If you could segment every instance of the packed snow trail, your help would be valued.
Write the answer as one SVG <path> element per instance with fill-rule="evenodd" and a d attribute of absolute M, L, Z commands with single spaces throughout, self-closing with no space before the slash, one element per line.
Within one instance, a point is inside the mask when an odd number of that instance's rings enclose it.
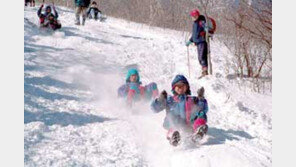
<path fill-rule="evenodd" d="M 271 94 L 264 95 L 240 90 L 236 83 L 236 79 L 230 80 L 224 70 L 226 63 L 225 56 L 230 55 L 225 47 L 217 41 L 213 41 L 211 48 L 213 60 L 214 75 L 200 80 L 193 76 L 200 73 L 195 48 L 190 48 L 191 72 L 190 84 L 193 93 L 199 88 L 204 85 L 209 105 L 208 121 L 209 127 L 207 139 L 203 145 L 197 146 L 184 143 L 178 147 L 172 147 L 165 138 L 166 132 L 161 126 L 166 112 L 155 114 L 150 110 L 149 104 L 143 104 L 133 109 L 134 114 L 129 110 L 124 108 L 121 102 L 117 100 L 117 89 L 124 81 L 126 70 L 130 67 L 135 67 L 139 69 L 143 84 L 153 81 L 157 83 L 160 91 L 164 89 L 170 92 L 170 83 L 174 76 L 179 73 L 187 75 L 187 61 L 183 35 L 181 32 L 150 27 L 113 18 L 108 18 L 105 23 L 86 20 L 86 26 L 74 26 L 74 11 L 63 7 L 57 7 L 62 25 L 62 29 L 55 32 L 38 29 L 37 7 L 33 8 L 25 8 L 24 17 L 24 84 L 25 91 L 24 124 L 24 166 L 194 166 L 271 166 L 272 137 Z"/>

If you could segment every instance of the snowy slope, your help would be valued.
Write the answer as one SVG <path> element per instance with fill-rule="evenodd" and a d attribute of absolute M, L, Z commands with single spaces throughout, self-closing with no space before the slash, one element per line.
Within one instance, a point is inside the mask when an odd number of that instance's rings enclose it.
<path fill-rule="evenodd" d="M 113 18 L 109 18 L 104 22 L 87 21 L 84 27 L 74 25 L 74 14 L 72 10 L 61 7 L 57 7 L 63 28 L 56 32 L 38 29 L 37 8 L 25 8 L 24 19 L 24 38 L 25 42 L 24 55 L 25 96 L 24 119 L 24 144 L 25 166 L 190 166 L 272 166 L 272 115 L 271 111 L 272 105 L 271 94 L 259 94 L 240 89 L 237 85 L 238 79 L 231 80 L 227 79 L 225 69 L 226 63 L 225 56 L 231 56 L 227 49 L 217 41 L 213 40 L 212 48 L 214 75 L 200 80 L 196 79 L 200 69 L 194 47 L 190 48 L 191 71 L 192 75 L 189 79 L 193 93 L 201 86 L 205 87 L 210 109 L 208 116 L 209 131 L 207 139 L 203 145 L 199 146 L 184 143 L 176 148 L 170 146 L 165 137 L 166 131 L 161 127 L 165 112 L 154 114 L 149 108 L 149 103 L 135 109 L 137 114 L 132 114 L 130 110 L 125 109 L 117 99 L 116 90 L 124 82 L 125 72 L 128 67 L 137 67 L 140 71 L 143 84 L 153 81 L 157 83 L 160 90 L 165 89 L 169 91 L 172 78 L 179 73 L 188 76 L 186 48 L 184 44 L 184 36 L 181 32 L 150 27 Z"/>

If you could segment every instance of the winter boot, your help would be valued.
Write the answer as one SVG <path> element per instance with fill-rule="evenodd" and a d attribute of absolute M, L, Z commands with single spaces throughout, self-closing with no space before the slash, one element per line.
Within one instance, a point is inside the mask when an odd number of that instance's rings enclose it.
<path fill-rule="evenodd" d="M 168 133 L 167 138 L 169 141 L 171 145 L 176 146 L 180 143 L 181 137 L 179 132 L 177 131 L 171 131 L 171 129 Z"/>
<path fill-rule="evenodd" d="M 180 133 L 177 131 L 175 131 L 172 135 L 172 137 L 170 139 L 170 144 L 174 146 L 177 146 L 179 143 L 181 139 Z"/>
<path fill-rule="evenodd" d="M 202 139 L 207 132 L 208 131 L 208 127 L 205 123 L 204 125 L 199 126 L 193 134 L 192 136 L 192 140 L 193 142 L 197 142 L 197 141 Z"/>
<path fill-rule="evenodd" d="M 80 25 L 80 18 L 79 14 L 76 14 L 75 25 Z"/>
<path fill-rule="evenodd" d="M 82 23 L 83 27 L 85 24 L 85 20 L 87 19 L 83 18 Z"/>
<path fill-rule="evenodd" d="M 202 67 L 202 76 L 204 76 L 208 75 L 208 68 L 206 67 Z"/>

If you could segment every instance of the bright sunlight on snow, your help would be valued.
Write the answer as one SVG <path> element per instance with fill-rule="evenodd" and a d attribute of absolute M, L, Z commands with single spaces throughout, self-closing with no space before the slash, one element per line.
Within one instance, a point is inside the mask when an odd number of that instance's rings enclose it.
<path fill-rule="evenodd" d="M 272 101 L 271 93 L 256 93 L 238 86 L 239 79 L 228 77 L 223 67 L 226 63 L 225 57 L 231 54 L 222 43 L 214 39 L 211 44 L 212 58 L 214 73 L 199 80 L 197 78 L 200 73 L 200 66 L 197 59 L 196 48 L 190 47 L 191 75 L 189 79 L 187 64 L 187 52 L 184 42 L 184 34 L 177 31 L 151 27 L 110 17 L 104 22 L 97 22 L 88 19 L 85 26 L 74 26 L 74 12 L 68 8 L 57 7 L 63 27 L 55 32 L 40 29 L 36 12 L 38 7 L 33 8 L 25 8 L 24 17 L 24 94 L 25 98 L 24 115 L 24 166 L 116 166 L 120 167 L 131 166 L 175 167 L 185 166 L 241 167 L 272 166 Z M 130 66 L 138 68 L 143 83 L 156 82 L 160 91 L 165 90 L 170 91 L 171 82 L 174 76 L 179 73 L 188 77 L 192 91 L 195 96 L 198 89 L 203 86 L 209 105 L 208 120 L 209 130 L 204 142 L 200 145 L 188 144 L 185 139 L 178 147 L 172 147 L 166 139 L 166 130 L 161 126 L 166 112 L 153 113 L 148 102 L 136 106 L 133 112 L 125 108 L 117 98 L 117 88 L 124 83 L 127 70 Z"/>

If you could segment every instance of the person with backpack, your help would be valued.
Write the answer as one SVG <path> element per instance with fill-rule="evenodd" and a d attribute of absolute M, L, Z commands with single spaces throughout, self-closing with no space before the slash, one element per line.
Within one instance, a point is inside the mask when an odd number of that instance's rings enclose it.
<path fill-rule="evenodd" d="M 148 84 L 149 85 L 142 86 L 142 82 L 140 81 L 140 77 L 139 73 L 137 69 L 129 69 L 125 81 L 126 83 L 120 87 L 118 89 L 118 97 L 123 98 L 125 99 L 128 106 L 131 107 L 133 103 L 134 103 L 141 100 L 150 100 L 157 97 L 158 95 L 158 91 L 157 84 L 153 82 Z"/>
<path fill-rule="evenodd" d="M 180 132 L 188 131 L 192 131 L 192 140 L 195 142 L 203 137 L 207 132 L 208 127 L 206 123 L 207 123 L 207 119 L 208 105 L 207 101 L 204 96 L 205 91 L 203 87 L 197 91 L 198 96 L 191 96 L 191 92 L 189 83 L 185 76 L 181 75 L 176 75 L 171 84 L 173 96 L 168 96 L 165 90 L 161 92 L 160 96 L 153 101 L 151 105 L 151 109 L 156 113 L 166 110 L 166 115 L 163 123 L 163 127 L 168 130 L 167 134 L 167 138 L 172 145 L 176 146 L 180 143 L 181 137 Z"/>
<path fill-rule="evenodd" d="M 55 6 L 52 7 L 50 6 L 49 5 L 45 7 L 45 11 L 46 12 L 42 13 L 42 10 L 44 6 L 44 4 L 41 4 L 40 8 L 38 9 L 37 14 L 39 18 L 40 27 L 44 27 L 53 29 L 54 30 L 62 28 L 60 22 L 56 19 L 58 18 L 58 14 L 55 8 Z M 52 12 L 52 8 L 54 12 L 53 14 Z"/>
<path fill-rule="evenodd" d="M 187 48 L 189 45 L 193 44 L 197 46 L 198 59 L 200 64 L 202 67 L 202 76 L 208 75 L 208 56 L 207 58 L 208 50 L 208 45 L 206 41 L 206 29 L 205 31 L 206 25 L 206 20 L 205 16 L 201 15 L 197 9 L 190 11 L 190 15 L 192 18 L 193 22 L 192 35 L 190 39 L 186 43 Z"/>
<path fill-rule="evenodd" d="M 75 24 L 78 25 L 83 24 L 81 25 L 85 25 L 86 16 L 87 8 L 88 8 L 90 4 L 90 0 L 74 0 L 76 7 L 76 13 L 75 11 L 76 20 Z M 80 15 L 82 15 L 82 22 L 80 22 Z"/>
<path fill-rule="evenodd" d="M 96 20 L 101 19 L 101 13 L 102 13 L 98 8 L 97 4 L 94 0 L 91 4 L 91 5 L 87 12 L 87 17 L 90 19 L 94 19 Z"/>

